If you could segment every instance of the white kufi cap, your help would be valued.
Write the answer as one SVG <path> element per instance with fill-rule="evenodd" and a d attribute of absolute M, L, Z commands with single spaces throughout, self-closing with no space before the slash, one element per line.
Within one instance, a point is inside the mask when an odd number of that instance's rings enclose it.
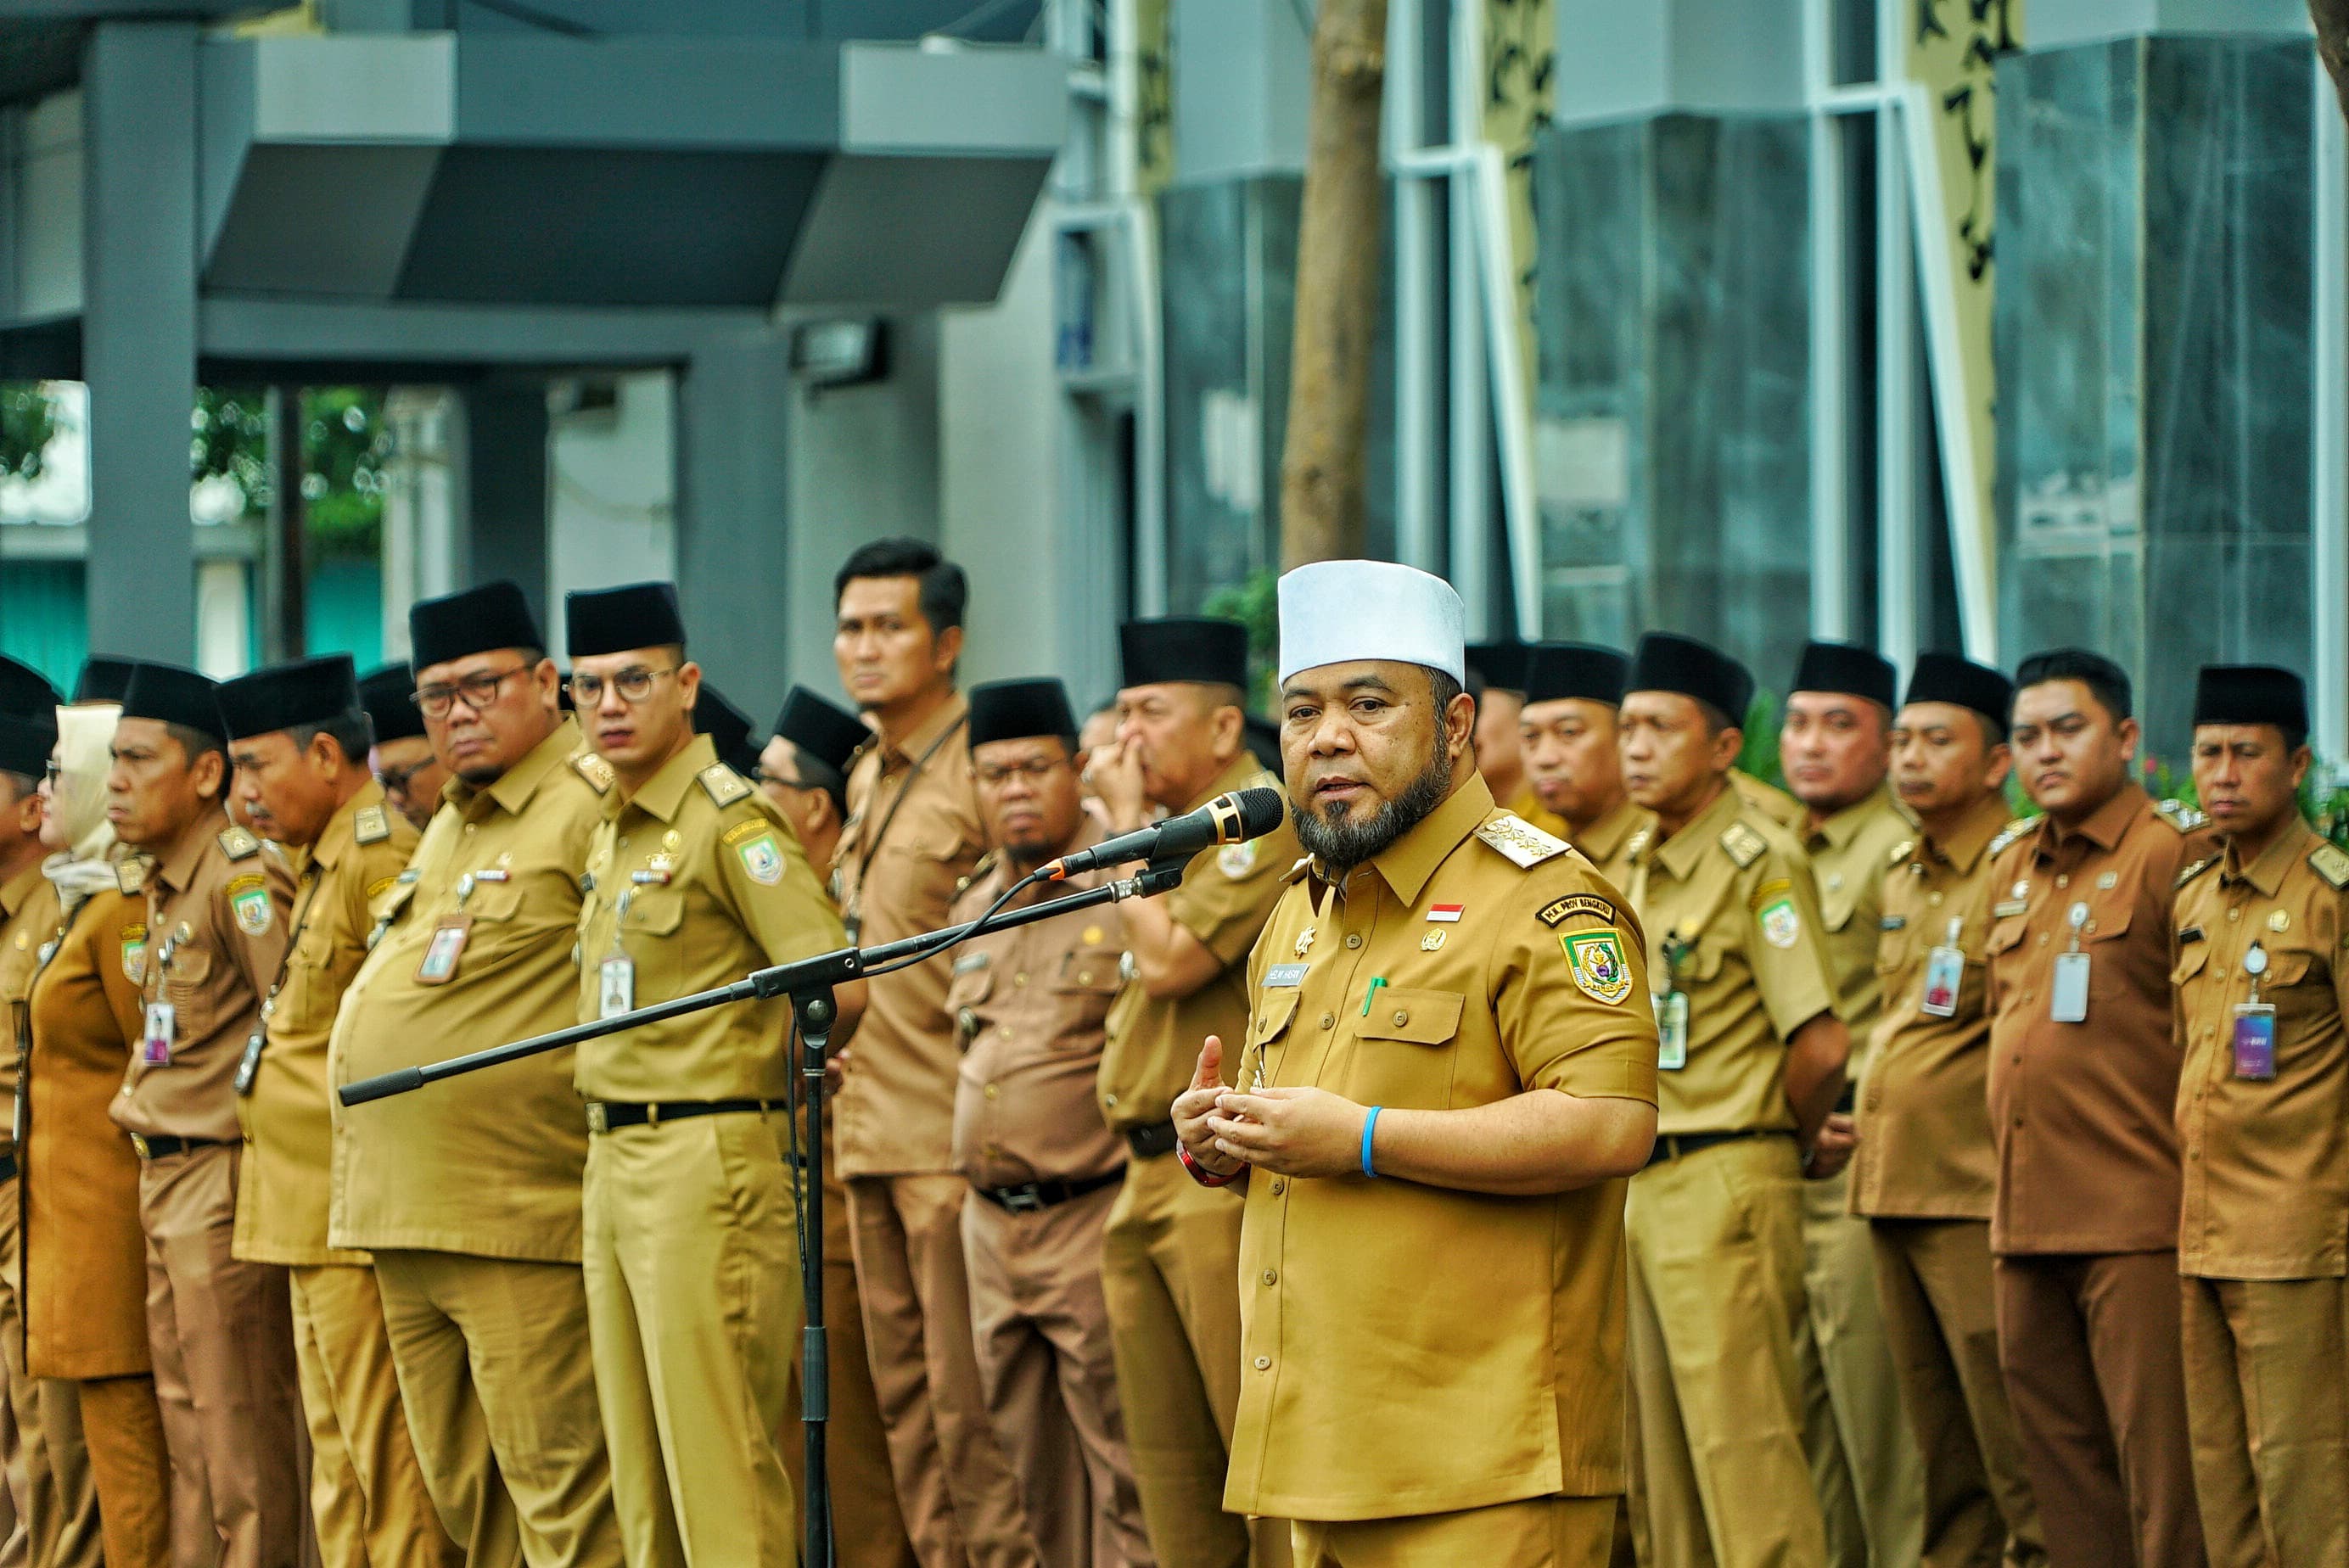
<path fill-rule="evenodd" d="M 1438 670 L 1464 685 L 1464 605 L 1455 590 L 1443 579 L 1408 566 L 1375 561 L 1345 560 L 1309 563 L 1285 573 L 1278 582 L 1279 635 L 1278 678 L 1283 682 L 1300 671 L 1348 661 L 1376 660 L 1411 663 Z"/>

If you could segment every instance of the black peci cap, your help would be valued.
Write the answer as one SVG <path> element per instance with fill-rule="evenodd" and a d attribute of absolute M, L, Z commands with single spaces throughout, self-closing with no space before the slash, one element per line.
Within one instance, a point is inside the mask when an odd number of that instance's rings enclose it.
<path fill-rule="evenodd" d="M 684 644 L 686 637 L 675 585 L 666 582 L 646 582 L 604 589 L 574 591 L 566 595 L 567 649 L 573 660 L 649 647 Z"/>
<path fill-rule="evenodd" d="M 1072 741 L 1079 729 L 1063 686 L 1055 678 L 999 680 L 973 686 L 969 694 L 969 744 L 974 747 L 997 741 L 1040 737 L 1057 737 Z"/>
<path fill-rule="evenodd" d="M 122 701 L 122 718 L 141 718 L 179 725 L 221 740 L 227 738 L 217 699 L 217 683 L 197 671 L 164 664 L 140 663 L 136 666 Z"/>
<path fill-rule="evenodd" d="M 463 657 L 502 648 L 544 649 L 545 642 L 520 587 L 510 580 L 499 580 L 447 595 L 418 601 L 409 609 L 411 663 L 416 671 Z"/>
<path fill-rule="evenodd" d="M 2205 665 L 2199 671 L 2192 717 L 2193 725 L 2274 725 L 2292 736 L 2305 737 L 2309 725 L 2304 683 L 2297 674 L 2281 667 L 2262 665 Z"/>
<path fill-rule="evenodd" d="M 873 738 L 873 731 L 856 717 L 833 704 L 804 686 L 794 686 L 789 693 L 776 720 L 773 735 L 788 741 L 802 753 L 835 772 L 844 775 L 856 751 Z"/>
<path fill-rule="evenodd" d="M 701 682 L 692 713 L 696 730 L 711 737 L 719 760 L 746 777 L 757 774 L 760 747 L 751 740 L 752 726 L 749 717 L 732 704 L 708 680 Z"/>
<path fill-rule="evenodd" d="M 71 700 L 74 704 L 102 702 L 120 703 L 127 690 L 131 675 L 137 666 L 135 661 L 95 655 L 86 661 L 79 674 Z"/>
<path fill-rule="evenodd" d="M 1526 689 L 1529 646 L 1516 639 L 1466 644 L 1464 650 L 1465 664 L 1480 676 L 1487 688 L 1523 695 Z"/>
<path fill-rule="evenodd" d="M 1619 707 L 1630 666 L 1629 658 L 1619 651 L 1597 645 L 1575 643 L 1542 643 L 1529 647 L 1526 662 L 1524 696 L 1528 705 L 1568 699 L 1580 699 Z"/>
<path fill-rule="evenodd" d="M 357 681 L 358 700 L 371 720 L 377 743 L 426 735 L 421 713 L 412 697 L 415 686 L 413 669 L 405 663 L 383 665 Z"/>
<path fill-rule="evenodd" d="M 1237 621 L 1208 617 L 1169 617 L 1125 622 L 1121 627 L 1122 684 L 1128 687 L 1174 682 L 1228 685 L 1246 689 L 1248 684 L 1247 626 Z"/>
<path fill-rule="evenodd" d="M 1905 698 L 1907 704 L 1935 702 L 1964 707 L 1991 720 L 1992 738 L 2002 737 L 2010 721 L 2013 685 L 2001 671 L 1951 654 L 1926 651 L 1917 655 Z"/>
<path fill-rule="evenodd" d="M 1896 706 L 1898 694 L 1897 672 L 1892 665 L 1874 651 L 1846 644 L 1813 640 L 1804 647 L 1789 691 L 1845 694 L 1866 698 L 1889 710 Z"/>
<path fill-rule="evenodd" d="M 1641 637 L 1626 678 L 1625 692 L 1653 690 L 1680 693 L 1713 706 L 1733 726 L 1742 727 L 1755 689 L 1752 676 L 1739 661 L 1702 642 L 1673 634 L 1650 633 Z"/>
<path fill-rule="evenodd" d="M 341 718 L 361 709 L 352 660 L 347 655 L 336 654 L 278 665 L 221 683 L 217 690 L 218 705 L 226 738 L 233 741 Z"/>
<path fill-rule="evenodd" d="M 58 736 L 55 707 L 41 713 L 0 713 L 0 769 L 29 780 L 38 780 L 45 773 Z"/>
<path fill-rule="evenodd" d="M 57 692 L 38 671 L 15 659 L 0 655 L 0 714 L 47 715 L 54 721 L 54 710 L 59 701 Z"/>

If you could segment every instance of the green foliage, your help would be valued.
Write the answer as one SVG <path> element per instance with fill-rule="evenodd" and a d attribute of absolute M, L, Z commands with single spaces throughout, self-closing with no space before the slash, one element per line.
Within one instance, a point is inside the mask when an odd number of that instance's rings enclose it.
<path fill-rule="evenodd" d="M 1747 774 L 1776 788 L 1785 788 L 1780 757 L 1778 700 L 1771 692 L 1758 688 L 1743 720 L 1743 747 L 1736 766 Z"/>
<path fill-rule="evenodd" d="M 0 383 L 0 479 L 38 480 L 44 471 L 44 450 L 56 432 L 54 400 L 39 383 Z"/>
<path fill-rule="evenodd" d="M 1268 570 L 1256 573 L 1242 582 L 1217 591 L 1207 597 L 1200 614 L 1242 622 L 1248 629 L 1251 679 L 1250 696 L 1254 712 L 1269 715 L 1274 709 L 1278 645 L 1278 573 Z"/>
<path fill-rule="evenodd" d="M 379 552 L 385 462 L 388 455 L 388 429 L 382 418 L 382 393 L 374 388 L 306 388 L 300 397 L 306 539 L 312 556 L 371 558 Z M 194 479 L 226 478 L 238 488 L 247 515 L 265 512 L 271 504 L 274 479 L 269 455 L 265 394 L 262 388 L 199 388 L 190 450 Z"/>

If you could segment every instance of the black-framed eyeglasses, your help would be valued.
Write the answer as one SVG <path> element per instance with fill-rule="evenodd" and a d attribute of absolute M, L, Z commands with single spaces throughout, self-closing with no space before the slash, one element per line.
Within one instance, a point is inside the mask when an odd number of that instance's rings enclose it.
<path fill-rule="evenodd" d="M 754 770 L 753 782 L 759 786 L 773 785 L 797 791 L 812 791 L 826 789 L 826 786 L 820 783 L 811 782 L 780 777 L 762 769 Z"/>
<path fill-rule="evenodd" d="M 429 759 L 406 768 L 391 768 L 379 770 L 375 775 L 377 781 L 388 795 L 405 795 L 418 774 L 433 764 Z"/>
<path fill-rule="evenodd" d="M 46 763 L 45 779 L 53 787 L 61 777 L 63 769 L 61 762 L 53 757 Z"/>
<path fill-rule="evenodd" d="M 478 712 L 494 703 L 503 682 L 533 667 L 525 662 L 501 672 L 475 672 L 451 684 L 438 684 L 413 691 L 410 697 L 426 717 L 438 719 L 447 716 L 460 695 L 470 707 Z"/>
<path fill-rule="evenodd" d="M 1040 784 L 1058 770 L 1073 766 L 1071 760 L 1065 758 L 1038 758 L 1009 768 L 975 768 L 974 774 L 978 782 L 991 789 L 1000 787 L 1015 776 L 1023 778 L 1032 784 Z"/>
<path fill-rule="evenodd" d="M 651 668 L 631 665 L 612 677 L 608 684 L 630 706 L 644 702 L 650 695 L 657 679 L 678 673 L 677 667 Z M 575 673 L 569 679 L 569 689 L 574 703 L 582 709 L 591 709 L 600 704 L 607 683 L 602 676 Z"/>

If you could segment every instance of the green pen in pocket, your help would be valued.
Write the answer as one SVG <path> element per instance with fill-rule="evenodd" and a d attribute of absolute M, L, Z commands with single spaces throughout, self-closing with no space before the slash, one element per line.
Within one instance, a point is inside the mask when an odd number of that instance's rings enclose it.
<path fill-rule="evenodd" d="M 1384 976 L 1377 976 L 1371 981 L 1361 1010 L 1361 1016 L 1365 1017 L 1369 1016 L 1377 990 L 1388 984 Z"/>

